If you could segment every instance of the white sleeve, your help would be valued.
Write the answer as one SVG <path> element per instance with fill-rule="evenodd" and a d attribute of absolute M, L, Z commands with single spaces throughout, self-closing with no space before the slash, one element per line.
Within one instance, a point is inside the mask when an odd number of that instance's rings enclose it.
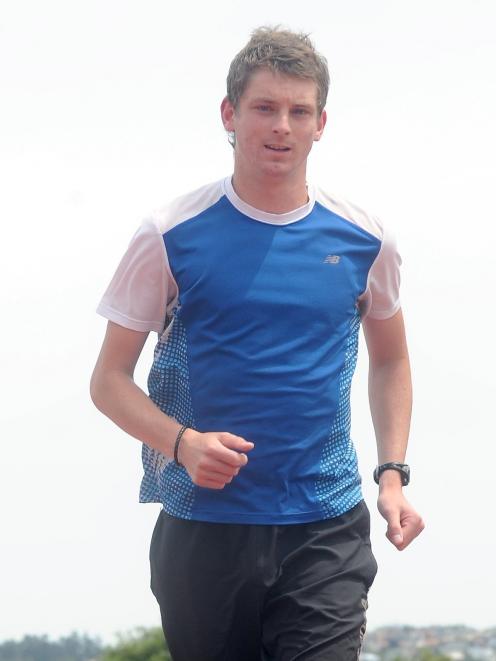
<path fill-rule="evenodd" d="M 151 331 L 162 332 L 166 323 L 167 307 L 177 296 L 177 287 L 172 277 L 162 236 L 155 224 L 151 221 L 145 221 L 134 236 L 97 308 L 97 312 L 109 320 L 130 329 L 144 332 Z"/>
<path fill-rule="evenodd" d="M 362 318 L 368 317 L 380 320 L 387 319 L 393 316 L 400 308 L 400 300 L 399 295 L 401 258 L 397 250 L 396 243 L 393 235 L 385 230 L 382 239 L 381 248 L 369 272 L 366 291 L 361 295 L 359 302 Z"/>

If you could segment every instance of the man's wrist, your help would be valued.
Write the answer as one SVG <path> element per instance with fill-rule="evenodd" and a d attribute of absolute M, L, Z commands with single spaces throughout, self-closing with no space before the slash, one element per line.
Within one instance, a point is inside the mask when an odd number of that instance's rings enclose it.
<path fill-rule="evenodd" d="M 402 489 L 403 485 L 402 481 L 401 476 L 397 471 L 389 470 L 382 473 L 380 477 L 378 482 L 380 490 L 387 489 Z"/>
<path fill-rule="evenodd" d="M 179 448 L 185 432 L 188 428 L 185 424 L 179 428 L 175 441 L 173 454 L 174 462 L 179 466 L 183 466 L 178 457 L 179 453 Z"/>
<path fill-rule="evenodd" d="M 181 438 L 179 444 L 177 444 L 177 435 L 176 438 L 177 450 L 176 450 L 174 459 L 181 465 L 183 465 L 181 458 L 184 454 L 184 449 L 189 445 L 192 438 L 200 433 L 191 427 L 187 426 L 181 434 Z M 182 430 L 178 429 L 178 434 Z"/>

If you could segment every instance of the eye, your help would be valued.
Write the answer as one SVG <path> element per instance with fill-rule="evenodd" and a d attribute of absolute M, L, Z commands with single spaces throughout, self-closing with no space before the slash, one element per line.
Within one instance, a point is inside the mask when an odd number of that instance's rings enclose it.
<path fill-rule="evenodd" d="M 307 115 L 309 114 L 309 110 L 305 108 L 296 108 L 292 110 L 293 114 L 302 116 Z"/>
<path fill-rule="evenodd" d="M 272 110 L 271 106 L 267 104 L 260 104 L 256 106 L 256 109 L 262 112 L 268 112 Z"/>

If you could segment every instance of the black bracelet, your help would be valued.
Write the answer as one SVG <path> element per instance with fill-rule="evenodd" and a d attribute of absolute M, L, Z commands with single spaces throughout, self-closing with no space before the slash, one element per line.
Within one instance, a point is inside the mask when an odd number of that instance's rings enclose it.
<path fill-rule="evenodd" d="M 177 466 L 182 466 L 184 465 L 180 463 L 178 459 L 178 451 L 181 440 L 183 435 L 185 431 L 188 427 L 187 425 L 183 425 L 180 429 L 177 435 L 174 448 L 174 460 Z"/>

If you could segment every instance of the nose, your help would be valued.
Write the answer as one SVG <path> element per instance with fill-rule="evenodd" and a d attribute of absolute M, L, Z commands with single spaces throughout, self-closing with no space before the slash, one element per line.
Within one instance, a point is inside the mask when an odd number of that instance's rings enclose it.
<path fill-rule="evenodd" d="M 291 130 L 289 120 L 289 115 L 285 112 L 277 113 L 274 119 L 273 129 L 272 129 L 274 133 L 279 134 L 289 134 Z"/>

